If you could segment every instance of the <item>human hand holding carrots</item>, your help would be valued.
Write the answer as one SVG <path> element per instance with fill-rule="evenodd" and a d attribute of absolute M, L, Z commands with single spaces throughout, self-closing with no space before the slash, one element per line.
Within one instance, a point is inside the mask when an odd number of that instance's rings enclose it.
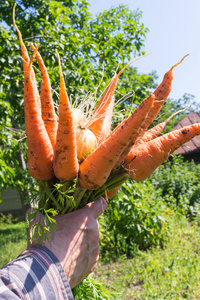
<path fill-rule="evenodd" d="M 43 245 L 53 252 L 63 267 L 71 288 L 75 287 L 78 283 L 95 269 L 99 256 L 99 235 L 97 218 L 105 211 L 107 204 L 103 197 L 101 197 L 94 202 L 87 205 L 80 209 L 70 213 L 54 217 L 57 224 L 57 228 L 56 232 L 50 232 L 50 240 L 43 242 Z M 39 242 L 37 240 L 31 243 L 29 237 L 28 247 Z M 40 217 L 41 216 L 37 214 L 35 222 L 37 222 Z M 40 222 L 43 222 L 44 217 L 43 216 Z"/>

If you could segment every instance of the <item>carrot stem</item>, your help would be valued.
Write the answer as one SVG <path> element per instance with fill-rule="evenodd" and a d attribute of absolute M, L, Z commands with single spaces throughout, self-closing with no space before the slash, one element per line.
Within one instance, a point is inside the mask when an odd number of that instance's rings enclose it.
<path fill-rule="evenodd" d="M 125 171 L 121 171 L 120 169 L 120 172 L 115 172 L 110 175 L 106 183 L 100 188 L 92 193 L 91 197 L 89 198 L 87 203 L 89 203 L 96 200 L 97 199 L 101 196 L 105 194 L 105 190 L 106 191 L 108 192 L 121 185 L 130 177 Z"/>

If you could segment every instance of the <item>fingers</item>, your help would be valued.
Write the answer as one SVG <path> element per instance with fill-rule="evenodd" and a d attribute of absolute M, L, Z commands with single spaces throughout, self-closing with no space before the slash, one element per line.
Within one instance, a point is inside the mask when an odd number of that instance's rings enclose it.
<path fill-rule="evenodd" d="M 104 198 L 102 197 L 99 198 L 93 202 L 88 204 L 87 207 L 88 209 L 89 207 L 89 212 L 91 213 L 94 218 L 98 218 L 105 210 L 107 206 L 107 204 Z"/>

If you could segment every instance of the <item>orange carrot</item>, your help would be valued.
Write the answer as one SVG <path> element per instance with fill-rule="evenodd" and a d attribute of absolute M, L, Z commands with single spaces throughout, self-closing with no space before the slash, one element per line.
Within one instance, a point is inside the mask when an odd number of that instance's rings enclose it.
<path fill-rule="evenodd" d="M 153 98 L 146 98 L 141 104 L 133 113 L 131 116 L 118 125 L 116 129 L 108 136 L 106 140 L 99 145 L 82 163 L 79 169 L 79 182 L 82 187 L 87 189 L 94 190 L 100 187 L 105 183 L 113 168 L 119 158 L 121 154 L 127 146 L 130 140 L 133 140 L 134 136 L 137 135 L 138 128 L 140 127 L 149 110 L 153 103 Z"/>
<path fill-rule="evenodd" d="M 37 50 L 36 55 L 36 57 L 40 68 L 41 76 L 41 91 L 40 95 L 41 101 L 42 117 L 53 148 L 55 147 L 57 128 L 57 116 L 55 112 L 54 103 L 52 97 L 51 89 L 51 85 L 48 73 L 42 58 L 39 52 Z M 31 48 L 35 51 L 35 47 L 31 44 Z"/>
<path fill-rule="evenodd" d="M 72 110 L 70 104 L 66 90 L 64 79 L 62 72 L 61 64 L 59 55 L 57 51 L 56 52 L 58 57 L 58 61 L 60 74 L 60 84 L 59 107 L 59 117 L 57 135 L 56 143 L 55 147 L 54 160 L 53 164 L 56 177 L 62 181 L 68 181 L 73 179 L 77 176 L 79 166 L 77 157 L 76 140 L 76 136 Z"/>
<path fill-rule="evenodd" d="M 104 121 L 107 116 L 107 119 L 106 124 L 110 129 L 111 125 L 111 121 L 114 102 L 112 106 L 114 93 L 116 88 L 119 76 L 123 73 L 123 72 L 130 64 L 144 56 L 148 55 L 150 54 L 147 54 L 143 56 L 141 56 L 128 63 L 119 73 L 114 75 L 106 89 L 97 106 L 91 118 L 86 126 L 89 129 L 94 133 L 96 137 L 98 142 L 100 143 L 105 136 L 106 134 L 104 130 L 105 130 Z M 110 120 L 110 122 L 107 121 Z M 104 129 L 101 128 L 104 127 Z"/>
<path fill-rule="evenodd" d="M 107 111 L 105 115 L 104 121 L 103 121 L 101 130 L 98 141 L 99 143 L 99 144 L 106 139 L 106 138 L 111 132 L 111 126 L 113 113 L 113 109 L 115 101 L 115 99 L 114 94 L 109 105 Z"/>
<path fill-rule="evenodd" d="M 92 118 L 91 118 L 86 126 L 89 129 L 94 133 L 97 139 L 97 141 L 99 141 L 105 116 L 107 112 L 109 106 L 113 99 L 114 93 L 115 90 L 117 85 L 118 79 L 118 75 L 115 74 L 111 80 L 104 93 L 93 114 Z M 110 112 L 111 116 L 112 114 L 112 109 Z"/>
<path fill-rule="evenodd" d="M 132 140 L 130 140 L 127 146 L 124 150 L 123 152 L 116 163 L 114 167 L 114 170 L 118 169 L 121 165 L 125 159 L 125 158 L 129 151 L 131 147 L 139 137 L 141 134 L 141 130 L 142 124 L 146 121 L 146 117 L 143 122 L 142 121 L 141 125 L 138 129 L 137 133 Z M 155 96 L 156 95 L 152 94 L 150 95 L 145 99 L 151 99 L 151 101 L 154 101 L 155 100 Z"/>
<path fill-rule="evenodd" d="M 173 69 L 181 63 L 188 54 L 181 59 L 181 61 L 176 64 L 165 74 L 162 82 L 152 94 L 152 95 L 156 96 L 153 104 L 148 114 L 143 123 L 142 123 L 138 133 L 138 137 L 137 141 L 143 135 L 149 126 L 151 124 L 158 114 L 161 108 L 168 96 L 170 92 L 172 87 L 173 73 Z M 135 143 L 135 139 L 134 141 L 132 141 L 118 161 L 114 169 L 118 168 L 120 166 L 128 152 L 130 147 L 130 145 Z"/>
<path fill-rule="evenodd" d="M 142 144 L 137 147 L 133 147 L 129 152 L 126 158 L 124 163 L 124 167 L 127 172 L 133 180 L 138 181 L 144 180 L 153 173 L 156 168 L 166 160 L 169 156 L 171 154 L 183 144 L 190 140 L 195 136 L 200 134 L 200 123 L 195 123 L 197 124 L 190 125 L 175 131 L 170 132 L 166 134 L 156 138 L 146 143 Z"/>
<path fill-rule="evenodd" d="M 179 62 L 173 66 L 171 68 L 164 76 L 163 80 L 153 93 L 155 96 L 155 100 L 153 105 L 149 112 L 145 122 L 143 124 L 141 133 L 142 132 L 146 131 L 146 130 L 156 117 L 158 114 L 162 106 L 168 97 L 170 93 L 172 88 L 173 74 L 173 69 L 177 66 L 182 63 L 182 61 L 190 54 L 187 54 L 182 58 L 180 62 Z"/>
<path fill-rule="evenodd" d="M 159 136 L 162 132 L 169 121 L 175 116 L 179 113 L 184 111 L 189 108 L 187 108 L 178 111 L 174 113 L 168 118 L 164 121 L 158 124 L 144 133 L 142 136 L 138 137 L 134 144 L 134 147 L 136 147 L 141 144 L 145 143 Z"/>
<path fill-rule="evenodd" d="M 25 125 L 27 137 L 28 145 L 28 167 L 30 175 L 34 178 L 39 181 L 47 181 L 53 178 L 54 174 L 52 165 L 53 157 L 53 149 L 42 119 L 40 106 L 39 108 L 37 100 L 37 94 L 31 73 L 31 68 L 34 57 L 38 48 L 39 44 L 38 44 L 30 61 L 26 73 L 25 71 L 24 90 L 25 116 Z"/>
<path fill-rule="evenodd" d="M 23 66 L 24 76 L 27 71 L 30 60 L 28 53 L 28 52 L 24 43 L 22 37 L 21 33 L 16 24 L 15 17 L 15 8 L 17 4 L 15 2 L 13 9 L 13 24 L 17 31 L 21 47 L 23 62 Z M 34 71 L 32 65 L 31 65 L 30 69 L 32 80 L 37 98 L 38 105 L 40 105 L 40 99 L 39 92 L 37 86 L 37 84 Z"/>
<path fill-rule="evenodd" d="M 113 189 L 108 192 L 107 192 L 102 196 L 107 200 L 115 196 L 115 195 L 121 187 L 122 185 L 119 186 Z"/>

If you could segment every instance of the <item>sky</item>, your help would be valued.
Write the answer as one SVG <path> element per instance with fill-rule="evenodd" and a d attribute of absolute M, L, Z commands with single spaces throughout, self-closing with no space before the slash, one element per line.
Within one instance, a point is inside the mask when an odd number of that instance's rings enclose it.
<path fill-rule="evenodd" d="M 164 75 L 173 65 L 180 61 L 184 55 L 189 54 L 189 55 L 178 67 L 174 69 L 174 77 L 172 89 L 169 98 L 177 100 L 182 98 L 185 93 L 191 94 L 195 96 L 194 101 L 200 104 L 200 15 L 200 0 L 170 0 L 166 1 L 158 0 L 90 0 L 90 11 L 93 15 L 121 4 L 125 4 L 132 10 L 136 10 L 138 7 L 142 14 L 141 22 L 149 29 L 144 49 L 146 53 L 152 52 L 152 54 L 134 63 L 133 66 L 137 67 L 138 72 L 147 74 L 154 70 L 157 72 L 158 77 L 157 84 L 161 82 Z"/>

